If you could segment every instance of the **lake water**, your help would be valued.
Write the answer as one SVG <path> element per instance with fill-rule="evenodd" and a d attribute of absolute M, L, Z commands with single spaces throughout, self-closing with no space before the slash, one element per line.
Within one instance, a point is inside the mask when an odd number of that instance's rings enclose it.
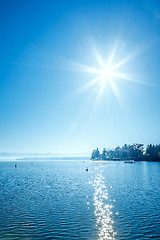
<path fill-rule="evenodd" d="M 92 240 L 115 239 L 119 240 L 136 239 L 160 239 L 160 163 L 146 162 L 138 162 L 134 164 L 129 164 L 121 162 L 62 161 L 16 161 L 0 161 L 0 239 L 6 240 L 21 239 L 32 239 L 43 240 L 50 239 L 73 240 Z M 16 162 L 17 168 L 14 167 Z M 88 171 L 85 170 L 88 166 Z"/>

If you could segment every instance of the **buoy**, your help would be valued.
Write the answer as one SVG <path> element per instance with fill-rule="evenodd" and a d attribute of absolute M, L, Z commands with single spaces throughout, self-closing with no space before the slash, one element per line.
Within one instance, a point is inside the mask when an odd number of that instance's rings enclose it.
<path fill-rule="evenodd" d="M 15 167 L 17 167 L 17 164 L 15 164 Z"/>
<path fill-rule="evenodd" d="M 88 168 L 86 168 L 86 171 L 88 171 Z"/>

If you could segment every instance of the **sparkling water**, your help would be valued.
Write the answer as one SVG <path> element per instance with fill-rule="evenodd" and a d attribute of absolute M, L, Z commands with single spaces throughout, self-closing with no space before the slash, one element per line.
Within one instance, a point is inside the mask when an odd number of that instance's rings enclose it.
<path fill-rule="evenodd" d="M 81 240 L 125 239 L 160 239 L 160 163 L 156 162 L 137 162 L 134 164 L 129 164 L 121 162 L 105 162 L 79 161 L 14 161 L 0 161 L 0 239 L 6 239 L 10 240 L 15 239 L 35 239 L 39 240 L 52 239 L 73 240 L 77 239 Z"/>

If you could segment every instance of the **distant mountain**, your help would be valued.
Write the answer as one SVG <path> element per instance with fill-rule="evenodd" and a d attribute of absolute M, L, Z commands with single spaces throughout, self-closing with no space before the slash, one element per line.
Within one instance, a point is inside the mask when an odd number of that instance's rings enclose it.
<path fill-rule="evenodd" d="M 74 156 L 70 157 L 69 156 L 67 157 L 63 156 L 65 157 L 30 157 L 18 158 L 15 160 L 30 160 L 28 161 L 32 160 L 34 161 L 37 160 L 88 160 L 91 158 L 89 157 L 72 157 Z"/>
<path fill-rule="evenodd" d="M 45 157 L 46 160 L 46 156 L 47 157 L 65 158 L 70 157 L 68 158 L 73 157 L 88 157 L 91 155 L 88 153 L 74 153 L 68 154 L 52 153 L 14 153 L 4 152 L 0 152 L 0 157 L 10 157 L 25 158 L 31 158 L 36 157 L 34 158 L 41 157 Z"/>
<path fill-rule="evenodd" d="M 52 156 L 56 154 L 48 153 L 16 153 L 4 152 L 0 152 L 0 156 L 5 157 L 6 157 L 10 156 L 8 157 L 13 156 Z"/>

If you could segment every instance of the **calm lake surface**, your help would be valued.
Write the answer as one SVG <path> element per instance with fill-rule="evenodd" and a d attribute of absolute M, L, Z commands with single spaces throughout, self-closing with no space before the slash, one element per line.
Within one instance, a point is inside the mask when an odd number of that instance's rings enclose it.
<path fill-rule="evenodd" d="M 121 162 L 62 161 L 0 161 L 0 239 L 6 239 L 10 240 L 15 239 L 36 239 L 40 240 L 51 239 L 71 240 L 80 239 L 92 240 L 115 239 L 119 240 L 136 239 L 160 239 L 160 163 L 144 162 L 138 162 L 134 164 L 129 164 Z M 88 172 L 85 170 L 88 166 Z M 16 162 L 17 168 L 14 167 Z"/>

